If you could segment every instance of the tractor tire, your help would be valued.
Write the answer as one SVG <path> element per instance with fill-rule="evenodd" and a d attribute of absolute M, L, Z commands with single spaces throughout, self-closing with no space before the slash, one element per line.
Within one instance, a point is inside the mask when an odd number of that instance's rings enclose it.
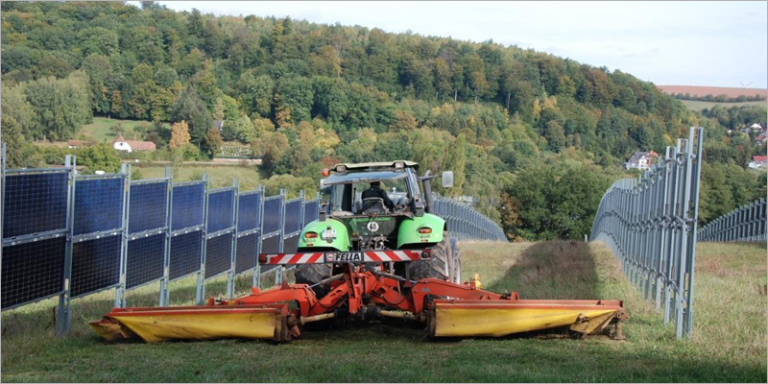
<path fill-rule="evenodd" d="M 433 248 L 432 257 L 428 260 L 411 262 L 408 268 L 408 273 L 411 280 L 419 280 L 425 278 L 434 278 L 451 281 L 454 281 L 454 260 L 453 251 L 448 233 L 444 231 L 443 240 Z"/>
<path fill-rule="evenodd" d="M 331 276 L 331 266 L 324 264 L 299 264 L 295 270 L 295 280 L 297 284 L 303 284 L 314 285 Z M 330 292 L 330 285 L 328 282 L 327 284 L 323 284 L 313 287 L 316 297 L 320 299 Z"/>

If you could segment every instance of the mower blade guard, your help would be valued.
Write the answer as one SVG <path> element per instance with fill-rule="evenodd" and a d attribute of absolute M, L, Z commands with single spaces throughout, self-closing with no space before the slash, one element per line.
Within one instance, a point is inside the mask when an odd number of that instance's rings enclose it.
<path fill-rule="evenodd" d="M 168 307 L 115 308 L 101 320 L 90 323 L 91 327 L 106 340 L 111 341 L 130 338 L 137 336 L 147 342 L 155 342 L 167 340 L 194 340 L 228 338 L 268 339 L 278 341 L 285 341 L 290 339 L 294 327 L 288 324 L 288 306 L 284 304 L 265 306 L 202 306 Z"/>
<path fill-rule="evenodd" d="M 622 301 L 552 300 L 435 300 L 429 326 L 430 335 L 434 337 L 471 337 L 475 336 L 498 337 L 519 333 L 566 327 L 581 334 L 595 334 L 603 332 L 608 325 L 626 319 Z"/>

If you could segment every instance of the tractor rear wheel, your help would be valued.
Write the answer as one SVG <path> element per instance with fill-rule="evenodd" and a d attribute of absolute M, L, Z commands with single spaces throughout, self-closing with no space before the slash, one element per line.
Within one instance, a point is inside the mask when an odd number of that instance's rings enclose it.
<path fill-rule="evenodd" d="M 296 266 L 295 279 L 297 284 L 303 284 L 314 285 L 331 276 L 331 266 L 326 264 L 301 264 Z M 312 288 L 319 299 L 325 296 L 330 290 L 330 284 L 322 284 Z"/>
<path fill-rule="evenodd" d="M 449 235 L 446 230 L 443 235 L 443 240 L 432 248 L 432 257 L 428 260 L 411 262 L 408 268 L 410 279 L 415 280 L 426 278 L 436 278 L 451 281 L 455 281 L 455 274 L 453 249 Z"/>

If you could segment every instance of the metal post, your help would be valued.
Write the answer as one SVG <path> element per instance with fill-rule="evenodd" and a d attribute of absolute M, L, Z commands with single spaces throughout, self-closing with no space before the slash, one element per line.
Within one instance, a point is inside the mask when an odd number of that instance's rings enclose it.
<path fill-rule="evenodd" d="M 278 237 L 279 241 L 278 248 L 278 253 L 282 253 L 284 250 L 284 245 L 285 233 L 284 229 L 285 221 L 286 193 L 285 189 L 280 189 L 279 193 L 281 197 L 281 206 L 279 214 L 279 227 L 280 233 Z M 284 266 L 281 265 L 275 268 L 275 285 L 280 285 L 283 281 L 283 277 L 285 270 Z"/>
<path fill-rule="evenodd" d="M 71 297 L 70 293 L 71 281 L 71 270 L 73 246 L 74 226 L 74 205 L 76 160 L 73 155 L 65 155 L 65 167 L 69 169 L 68 178 L 67 201 L 67 227 L 68 231 L 66 240 L 65 249 L 64 276 L 63 292 L 59 297 L 58 311 L 56 321 L 56 332 L 58 336 L 64 336 L 68 335 L 71 329 L 71 318 L 70 305 Z M 3 145 L 3 191 L 5 188 L 5 145 Z"/>
<path fill-rule="evenodd" d="M 2 250 L 3 228 L 5 209 L 4 200 L 5 202 L 6 172 L 6 144 L 1 142 L 0 143 L 0 260 L 2 260 Z M 68 184 L 68 192 L 69 190 L 69 182 Z"/>
<path fill-rule="evenodd" d="M 677 246 L 677 234 L 678 230 L 675 218 L 678 209 L 679 199 L 677 198 L 679 186 L 679 167 L 676 147 L 667 147 L 667 162 L 670 163 L 672 181 L 671 179 L 669 194 L 671 200 L 668 213 L 668 218 L 670 225 L 668 236 L 668 243 L 666 255 L 668 255 L 665 271 L 664 306 L 664 324 L 670 323 L 673 303 L 672 298 L 674 293 L 673 276 L 675 257 Z"/>
<path fill-rule="evenodd" d="M 202 242 L 200 260 L 200 267 L 197 273 L 196 298 L 196 305 L 203 305 L 205 294 L 205 271 L 207 240 L 208 216 L 208 201 L 209 179 L 205 173 L 202 176 L 205 183 L 203 217 Z"/>
<path fill-rule="evenodd" d="M 173 190 L 173 171 L 171 167 L 165 167 L 165 175 L 167 184 L 166 205 L 165 242 L 163 269 L 163 276 L 160 283 L 160 293 L 159 306 L 169 306 L 169 292 L 170 270 L 171 236 L 172 212 Z"/>
<path fill-rule="evenodd" d="M 686 337 L 690 338 L 692 334 L 693 311 L 694 283 L 697 234 L 697 224 L 699 205 L 700 186 L 701 164 L 701 160 L 703 148 L 703 128 L 690 128 L 689 159 L 693 159 L 695 155 L 696 167 L 693 174 L 691 197 L 686 200 L 691 200 L 693 204 L 693 217 L 689 218 L 689 222 L 692 227 L 690 230 L 691 235 L 689 249 L 689 253 L 683 256 L 688 258 L 687 266 L 688 282 L 688 293 L 686 307 L 686 316 L 684 326 L 684 333 Z M 693 141 L 695 132 L 698 132 L 697 153 L 693 154 Z"/>
<path fill-rule="evenodd" d="M 124 190 L 122 218 L 121 252 L 120 263 L 120 278 L 119 285 L 116 291 L 115 307 L 122 308 L 126 306 L 126 282 L 129 233 L 130 190 L 131 174 L 131 164 L 121 164 L 121 171 L 124 175 Z"/>
<path fill-rule="evenodd" d="M 259 211 L 258 224 L 259 228 L 258 233 L 258 240 L 256 247 L 256 256 L 257 254 L 256 266 L 253 271 L 253 279 L 252 286 L 255 287 L 261 288 L 261 268 L 260 264 L 258 260 L 258 256 L 261 252 L 262 248 L 263 224 L 264 210 L 264 205 L 265 189 L 263 185 L 259 185 Z"/>
<path fill-rule="evenodd" d="M 234 188 L 234 194 L 233 192 L 234 200 L 233 205 L 232 220 L 234 227 L 232 233 L 230 263 L 230 268 L 227 274 L 227 299 L 232 299 L 236 288 L 235 285 L 234 275 L 236 267 L 237 245 L 237 232 L 239 212 L 239 180 L 233 179 L 232 185 Z"/>

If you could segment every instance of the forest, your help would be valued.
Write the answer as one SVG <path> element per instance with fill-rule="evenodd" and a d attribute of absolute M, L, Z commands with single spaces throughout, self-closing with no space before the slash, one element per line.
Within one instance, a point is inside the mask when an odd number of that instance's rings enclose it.
<path fill-rule="evenodd" d="M 765 126 L 765 107 L 714 108 L 697 114 L 650 83 L 618 70 L 595 67 L 542 52 L 487 41 L 479 43 L 408 33 L 396 34 L 366 27 L 315 24 L 300 20 L 251 15 L 229 16 L 173 11 L 150 1 L 137 7 L 119 2 L 2 2 L 2 131 L 11 167 L 61 163 L 65 150 L 29 143 L 78 139 L 78 129 L 96 116 L 147 121 L 139 139 L 154 141 L 160 150 L 151 155 L 153 159 L 204 160 L 217 155 L 223 143 L 240 143 L 262 159 L 261 178 L 309 189 L 316 188 L 321 169 L 336 163 L 409 158 L 434 171 L 453 170 L 456 187 L 437 191 L 443 195 L 476 197 L 478 209 L 501 224 L 511 239 L 582 238 L 589 230 L 602 193 L 614 180 L 631 175 L 621 167 L 635 150 L 662 152 L 696 124 L 706 128 L 705 159 L 700 219 L 703 223 L 765 194 L 765 174 L 744 169 L 750 158 L 767 150 L 738 129 L 758 121 Z M 87 169 L 116 169 L 122 159 L 110 147 L 103 145 L 75 150 Z M 211 127 L 214 120 L 227 121 L 221 133 Z"/>

